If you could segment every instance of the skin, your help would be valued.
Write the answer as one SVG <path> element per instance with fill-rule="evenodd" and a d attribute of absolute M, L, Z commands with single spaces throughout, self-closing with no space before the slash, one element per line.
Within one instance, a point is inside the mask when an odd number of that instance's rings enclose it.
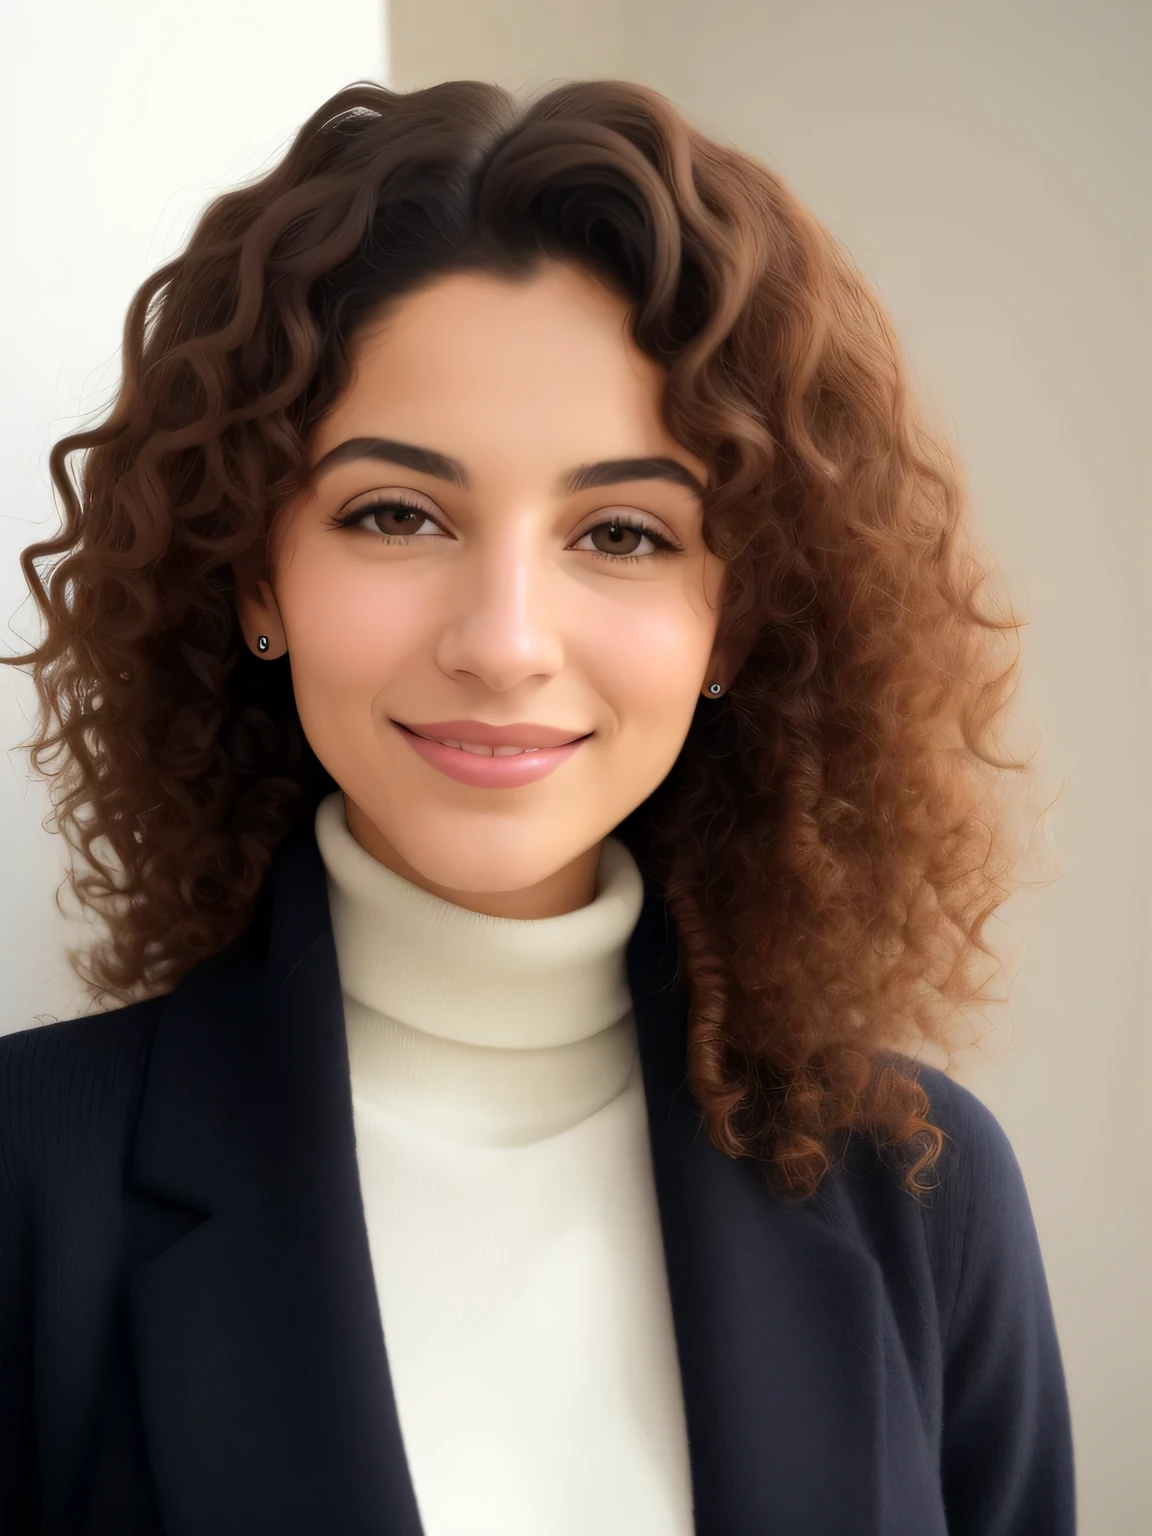
<path fill-rule="evenodd" d="M 348 388 L 314 433 L 309 466 L 349 439 L 372 437 L 428 448 L 459 461 L 467 486 L 397 463 L 359 457 L 327 465 L 279 513 L 264 549 L 237 568 L 237 607 L 247 644 L 269 660 L 290 651 L 295 699 L 309 744 L 344 792 L 349 829 L 366 851 L 406 879 L 466 909 L 524 920 L 563 914 L 593 900 L 601 841 L 666 777 L 684 742 L 698 697 L 714 679 L 727 687 L 733 663 L 718 640 L 724 564 L 703 545 L 701 497 L 690 485 L 648 474 L 581 489 L 566 484 L 574 469 L 603 461 L 663 457 L 705 483 L 707 470 L 670 435 L 662 419 L 663 372 L 630 340 L 626 302 L 577 269 L 551 261 L 519 281 L 472 273 L 450 275 L 399 301 L 360 333 Z M 460 718 L 496 724 L 534 722 L 593 734 L 547 778 L 514 788 L 480 788 L 455 782 L 422 759 L 390 720 L 415 723 Z M 644 524 L 676 547 L 665 555 L 646 534 L 611 532 L 612 518 Z M 396 496 L 414 510 L 369 509 Z M 356 510 L 361 519 L 346 527 L 333 521 Z"/>

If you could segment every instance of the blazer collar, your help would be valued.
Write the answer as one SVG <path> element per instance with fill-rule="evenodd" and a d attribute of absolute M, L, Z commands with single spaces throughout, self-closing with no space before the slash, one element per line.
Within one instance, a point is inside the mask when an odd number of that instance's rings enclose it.
<path fill-rule="evenodd" d="M 195 969 L 169 997 L 158 1024 L 135 1140 L 132 1180 L 138 1191 L 200 1212 L 201 1221 L 132 1274 L 129 1303 L 139 1394 L 158 1505 L 171 1529 L 198 1536 L 234 1530 L 275 1530 L 282 1536 L 337 1530 L 347 1536 L 422 1536 L 392 1391 L 360 1196 L 341 998 L 323 865 L 309 828 L 277 850 L 256 923 L 243 939 Z M 753 1163 L 725 1158 L 708 1140 L 684 1073 L 686 1001 L 673 927 L 662 903 L 650 890 L 626 955 L 646 1094 L 654 1173 L 685 1398 L 698 1533 L 854 1536 L 883 1529 L 882 1292 L 872 1264 L 808 1209 L 774 1200 Z"/>

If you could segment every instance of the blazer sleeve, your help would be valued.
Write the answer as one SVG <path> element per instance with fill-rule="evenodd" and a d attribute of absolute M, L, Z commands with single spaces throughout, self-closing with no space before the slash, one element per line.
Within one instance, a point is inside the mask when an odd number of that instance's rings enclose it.
<path fill-rule="evenodd" d="M 928 1227 L 940 1305 L 944 1383 L 941 1472 L 950 1536 L 1073 1536 L 1075 1525 L 1073 1450 L 1065 1378 L 1037 1233 L 1019 1165 L 1005 1133 L 990 1111 L 967 1089 L 935 1072 L 920 1076 L 933 1102 L 932 1118 L 948 1136 L 929 1210 Z"/>
<path fill-rule="evenodd" d="M 19 1064 L 23 1036 L 0 1037 L 0 1532 L 17 1536 L 40 1530 L 36 1472 L 36 1451 L 32 1412 L 32 1329 L 30 1216 L 22 1165 L 20 1128 L 28 1113 Z"/>

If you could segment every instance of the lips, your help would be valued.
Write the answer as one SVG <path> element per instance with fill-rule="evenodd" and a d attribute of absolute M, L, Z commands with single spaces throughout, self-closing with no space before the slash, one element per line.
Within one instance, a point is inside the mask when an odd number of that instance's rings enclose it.
<path fill-rule="evenodd" d="M 462 750 L 485 755 L 513 755 L 503 750 L 529 751 L 566 745 L 592 733 L 535 723 L 523 723 L 504 725 L 491 725 L 481 721 L 456 719 L 433 722 L 394 722 L 414 735 Z"/>
<path fill-rule="evenodd" d="M 393 726 L 421 759 L 447 777 L 474 788 L 511 789 L 525 786 L 546 777 L 576 752 L 591 733 L 575 736 L 560 728 L 529 725 L 494 727 L 475 722 L 447 722 L 421 723 L 418 729 L 393 720 Z M 490 739 L 512 736 L 520 740 Z"/>

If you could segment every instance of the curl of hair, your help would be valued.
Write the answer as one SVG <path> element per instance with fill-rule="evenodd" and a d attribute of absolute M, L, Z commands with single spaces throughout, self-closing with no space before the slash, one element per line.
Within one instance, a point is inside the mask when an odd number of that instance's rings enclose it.
<path fill-rule="evenodd" d="M 654 91 L 614 81 L 568 84 L 521 106 L 496 86 L 456 81 L 404 95 L 359 82 L 323 103 L 270 174 L 209 204 L 183 252 L 143 282 L 125 319 L 122 383 L 105 420 L 54 445 L 49 469 L 64 512 L 61 532 L 26 549 L 22 567 L 45 623 L 43 643 L 8 663 L 31 666 L 41 706 L 31 763 L 57 780 L 55 823 L 88 868 L 68 881 L 108 934 L 75 967 L 102 1000 L 160 993 L 246 928 L 275 847 L 334 785 L 302 735 L 287 664 L 251 658 L 234 615 L 234 561 L 265 541 L 278 508 L 306 484 L 309 434 L 346 385 L 357 330 L 391 301 L 452 271 L 482 270 L 517 279 L 548 257 L 580 264 L 630 299 L 636 344 L 665 367 L 667 425 L 711 470 L 704 538 L 729 565 L 721 623 L 746 658 L 721 701 L 702 701 L 672 774 L 618 830 L 665 896 L 676 924 L 690 1002 L 689 1079 L 720 1149 L 760 1158 L 781 1194 L 808 1197 L 853 1134 L 900 1153 L 909 1190 L 940 1154 L 942 1139 L 902 1045 L 944 1038 L 950 1013 L 980 994 L 972 976 L 986 920 L 1006 897 L 1007 841 L 990 823 L 994 772 L 1026 765 L 1000 760 L 991 738 L 1016 670 L 993 662 L 994 633 L 1019 627 L 976 601 L 987 576 L 964 532 L 958 469 L 913 416 L 898 348 L 880 305 L 837 244 L 767 167 L 696 132 Z"/>

